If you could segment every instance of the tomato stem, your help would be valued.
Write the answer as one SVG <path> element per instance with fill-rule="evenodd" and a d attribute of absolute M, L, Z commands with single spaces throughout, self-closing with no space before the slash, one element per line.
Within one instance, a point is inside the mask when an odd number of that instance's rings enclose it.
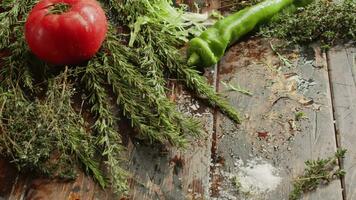
<path fill-rule="evenodd" d="M 54 4 L 49 7 L 49 13 L 47 14 L 60 14 L 68 12 L 68 10 L 72 7 L 69 4 L 65 3 L 56 3 L 58 4 Z"/>

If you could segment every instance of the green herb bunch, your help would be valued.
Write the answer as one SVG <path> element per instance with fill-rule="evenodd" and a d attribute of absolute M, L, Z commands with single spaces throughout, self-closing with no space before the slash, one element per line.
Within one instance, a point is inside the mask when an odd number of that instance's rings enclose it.
<path fill-rule="evenodd" d="M 58 177 L 67 178 L 74 178 L 77 170 L 76 166 L 85 165 L 86 170 L 91 172 L 97 177 L 99 182 L 105 182 L 102 179 L 102 172 L 98 171 L 99 163 L 94 159 L 95 151 L 95 146 L 92 145 L 93 141 L 93 137 L 87 134 L 84 128 L 84 120 L 80 115 L 80 111 L 76 112 L 72 106 L 72 102 L 71 98 L 74 93 L 72 85 L 68 84 L 67 78 L 68 74 L 67 71 L 48 81 L 48 89 L 46 92 L 46 98 L 42 99 L 35 98 L 31 102 L 23 93 L 19 85 L 9 88 L 6 92 L 1 86 L 0 101 L 2 106 L 0 112 L 1 119 L 0 124 L 1 131 L 0 140 L 0 152 L 5 153 L 12 161 L 16 163 L 19 169 L 25 168 Z"/>
<path fill-rule="evenodd" d="M 218 107 L 232 119 L 238 123 L 239 117 L 235 110 L 217 94 L 196 69 L 187 66 L 180 48 L 188 38 L 204 29 L 206 15 L 187 13 L 181 8 L 175 8 L 166 0 L 120 0 L 104 0 L 100 1 L 110 17 L 110 29 L 106 39 L 99 53 L 85 64 L 61 69 L 52 67 L 36 59 L 30 52 L 24 40 L 23 28 L 27 15 L 38 0 L 27 0 L 21 1 L 5 0 L 0 3 L 0 50 L 1 54 L 0 59 L 0 101 L 1 105 L 0 122 L 0 154 L 9 158 L 21 170 L 34 170 L 49 176 L 68 178 L 75 178 L 77 168 L 81 167 L 103 187 L 111 185 L 118 194 L 127 190 L 127 173 L 124 168 L 123 156 L 124 148 L 121 141 L 121 134 L 117 128 L 120 117 L 128 119 L 133 129 L 138 133 L 137 137 L 150 142 L 168 143 L 182 148 L 188 143 L 188 136 L 199 136 L 202 131 L 199 121 L 178 111 L 176 105 L 167 98 L 167 80 L 173 78 L 178 80 L 199 97 L 205 97 L 210 105 Z M 107 168 L 103 169 L 98 166 L 102 157 Z M 84 114 L 89 110 L 89 117 Z M 129 30 L 125 32 L 117 30 Z"/>
<path fill-rule="evenodd" d="M 283 11 L 272 18 L 269 23 L 263 25 L 257 30 L 257 35 L 264 37 L 270 37 L 283 39 L 289 43 L 305 44 L 317 41 L 320 42 L 321 46 L 325 49 L 333 45 L 337 42 L 352 41 L 356 41 L 356 0 L 350 0 L 335 1 L 327 0 L 295 0 L 294 5 L 286 8 Z M 227 11 L 234 12 L 261 2 L 261 0 L 250 0 L 246 1 L 234 0 L 225 0 L 222 5 L 222 9 Z"/>
<path fill-rule="evenodd" d="M 321 45 L 326 48 L 341 40 L 352 41 L 356 41 L 356 1 L 354 0 L 333 1 L 323 0 L 316 0 L 305 7 L 299 8 L 294 12 L 290 12 L 288 9 L 279 15 L 270 23 L 260 29 L 259 34 L 263 36 L 280 38 L 293 43 L 309 43 L 315 41 L 320 41 Z"/>

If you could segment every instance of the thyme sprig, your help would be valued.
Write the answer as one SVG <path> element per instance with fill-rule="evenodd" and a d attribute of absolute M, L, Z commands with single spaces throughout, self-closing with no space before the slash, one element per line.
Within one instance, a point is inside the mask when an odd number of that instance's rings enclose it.
<path fill-rule="evenodd" d="M 49 80 L 48 87 L 46 94 L 47 98 L 42 100 L 36 98 L 33 102 L 25 96 L 23 90 L 17 85 L 13 88 L 6 88 L 1 87 L 0 98 L 1 109 L 0 116 L 0 152 L 5 155 L 11 158 L 20 170 L 24 168 L 40 172 L 46 175 L 50 175 L 65 178 L 74 178 L 76 173 L 76 167 L 84 163 L 86 171 L 92 174 L 101 185 L 105 186 L 105 181 L 101 172 L 98 168 L 99 164 L 94 156 L 95 152 L 95 146 L 91 146 L 93 138 L 84 131 L 84 119 L 73 109 L 71 97 L 74 91 L 70 83 L 67 82 L 67 72 L 65 72 L 53 79 Z"/>
<path fill-rule="evenodd" d="M 338 149 L 333 156 L 329 157 L 329 158 L 313 160 L 309 160 L 305 162 L 306 168 L 303 175 L 295 179 L 293 183 L 293 189 L 289 196 L 289 200 L 299 200 L 303 193 L 308 192 L 314 190 L 321 184 L 327 184 L 334 179 L 340 178 L 345 175 L 345 171 L 338 166 L 338 160 L 344 158 L 346 151 L 345 149 Z"/>

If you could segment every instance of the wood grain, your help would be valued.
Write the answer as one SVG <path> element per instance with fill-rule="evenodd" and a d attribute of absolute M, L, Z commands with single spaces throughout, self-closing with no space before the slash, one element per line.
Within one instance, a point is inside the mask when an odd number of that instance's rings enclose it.
<path fill-rule="evenodd" d="M 336 129 L 340 139 L 340 146 L 348 151 L 345 158 L 342 163 L 345 170 L 346 170 L 345 183 L 345 195 L 346 199 L 351 200 L 356 199 L 356 122 L 356 47 L 339 46 L 331 49 L 328 53 L 328 59 L 333 95 L 334 110 L 336 126 Z"/>
<path fill-rule="evenodd" d="M 292 188 L 290 182 L 304 171 L 304 162 L 309 159 L 332 156 L 336 149 L 336 143 L 333 125 L 333 118 L 328 76 L 326 66 L 316 66 L 325 64 L 325 56 L 320 55 L 320 51 L 315 51 L 311 48 L 297 49 L 285 54 L 288 59 L 293 61 L 293 66 L 287 67 L 271 49 L 269 43 L 266 39 L 250 38 L 233 46 L 223 59 L 219 66 L 219 80 L 235 86 L 239 85 L 253 92 L 253 96 L 245 95 L 235 91 L 230 91 L 222 84 L 218 85 L 220 92 L 226 95 L 230 102 L 246 116 L 241 126 L 237 127 L 220 114 L 220 124 L 217 129 L 220 140 L 218 144 L 218 155 L 224 162 L 219 162 L 222 179 L 220 184 L 222 188 L 216 198 L 233 197 L 237 199 L 245 198 L 250 199 L 287 199 Z M 268 163 L 274 166 L 282 180 L 278 187 L 272 190 L 246 195 L 240 193 L 232 183 L 231 176 L 238 174 L 241 166 L 237 163 L 246 163 L 257 160 L 263 163 Z M 329 185 L 318 189 L 314 192 L 308 193 L 302 197 L 310 200 L 326 199 L 342 200 L 340 181 L 336 180 Z M 298 112 L 304 112 L 308 119 L 296 121 L 294 116 Z M 307 82 L 313 84 L 307 88 L 300 87 Z"/>

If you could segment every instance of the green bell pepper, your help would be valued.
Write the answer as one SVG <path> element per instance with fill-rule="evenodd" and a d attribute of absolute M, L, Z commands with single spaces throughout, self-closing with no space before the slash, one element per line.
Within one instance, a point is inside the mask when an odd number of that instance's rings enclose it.
<path fill-rule="evenodd" d="M 189 43 L 188 50 L 188 66 L 199 66 L 208 67 L 217 63 L 224 54 L 226 49 L 232 44 L 251 31 L 259 24 L 267 21 L 284 8 L 293 4 L 295 0 L 265 0 L 265 1 L 239 11 L 220 20 L 206 30 L 198 37 L 193 38 Z M 308 0 L 296 0 L 300 5 L 300 1 L 310 1 Z"/>

